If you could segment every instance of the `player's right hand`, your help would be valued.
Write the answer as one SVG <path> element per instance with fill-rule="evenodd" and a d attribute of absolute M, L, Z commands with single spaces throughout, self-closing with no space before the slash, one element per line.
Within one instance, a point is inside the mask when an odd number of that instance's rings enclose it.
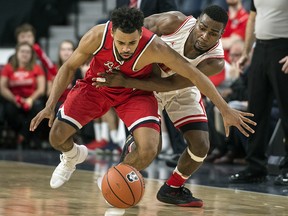
<path fill-rule="evenodd" d="M 31 120 L 30 125 L 30 131 L 35 131 L 40 123 L 41 123 L 42 120 L 46 118 L 50 120 L 49 121 L 48 126 L 51 127 L 52 127 L 53 122 L 55 117 L 55 111 L 53 109 L 46 107 L 42 110 Z"/>

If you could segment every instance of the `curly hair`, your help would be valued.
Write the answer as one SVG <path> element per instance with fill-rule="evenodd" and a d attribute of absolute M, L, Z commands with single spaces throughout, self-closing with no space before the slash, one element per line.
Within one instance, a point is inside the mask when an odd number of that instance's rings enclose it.
<path fill-rule="evenodd" d="M 225 27 L 228 21 L 228 15 L 226 11 L 221 7 L 216 5 L 213 5 L 206 7 L 202 12 L 200 16 L 200 17 L 204 15 L 204 14 L 208 15 L 211 19 L 215 20 L 215 21 L 223 23 L 224 27 Z"/>
<path fill-rule="evenodd" d="M 131 33 L 135 32 L 135 30 L 138 30 L 140 33 L 144 22 L 144 17 L 143 13 L 139 10 L 135 8 L 122 7 L 114 10 L 113 11 L 111 15 L 112 29 L 114 31 L 119 28 L 122 32 L 130 34 Z"/>

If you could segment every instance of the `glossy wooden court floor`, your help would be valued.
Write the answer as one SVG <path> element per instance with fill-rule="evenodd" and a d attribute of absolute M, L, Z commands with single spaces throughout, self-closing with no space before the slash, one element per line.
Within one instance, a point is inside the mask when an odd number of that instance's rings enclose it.
<path fill-rule="evenodd" d="M 29 163 L 1 160 L 0 165 L 0 216 L 64 216 L 68 215 L 75 216 L 93 215 L 98 216 L 102 215 L 107 216 L 118 216 L 122 215 L 129 216 L 210 216 L 269 216 L 284 216 L 288 215 L 288 200 L 287 196 L 275 195 L 231 189 L 188 184 L 186 186 L 193 192 L 196 197 L 201 197 L 204 201 L 204 208 L 191 208 L 179 207 L 162 203 L 156 199 L 156 194 L 163 181 L 153 179 L 145 178 L 146 187 L 144 197 L 137 206 L 123 210 L 109 207 L 105 202 L 97 186 L 97 180 L 99 172 L 77 169 L 69 181 L 63 187 L 56 189 L 51 189 L 49 183 L 51 175 L 55 167 L 54 166 L 40 165 Z"/>

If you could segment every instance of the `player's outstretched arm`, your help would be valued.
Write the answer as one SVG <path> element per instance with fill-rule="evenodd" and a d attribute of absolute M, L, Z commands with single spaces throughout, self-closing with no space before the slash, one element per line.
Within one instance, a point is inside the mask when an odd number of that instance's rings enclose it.
<path fill-rule="evenodd" d="M 157 62 L 162 63 L 174 71 L 187 78 L 198 87 L 199 90 L 211 100 L 220 111 L 223 117 L 224 124 L 227 137 L 229 134 L 229 127 L 234 126 L 238 128 L 245 136 L 250 136 L 246 131 L 254 134 L 254 130 L 248 125 L 256 125 L 256 123 L 248 118 L 254 115 L 250 113 L 241 112 L 230 108 L 223 98 L 221 96 L 211 81 L 204 74 L 175 51 L 158 38 L 155 38 L 153 46 L 150 46 L 151 49 L 146 53 L 145 57 L 145 61 Z"/>

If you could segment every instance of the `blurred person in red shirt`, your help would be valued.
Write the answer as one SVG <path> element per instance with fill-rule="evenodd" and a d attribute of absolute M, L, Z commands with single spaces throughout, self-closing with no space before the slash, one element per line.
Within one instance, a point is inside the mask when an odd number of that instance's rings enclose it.
<path fill-rule="evenodd" d="M 0 86 L 1 94 L 4 99 L 4 108 L 5 116 L 9 126 L 16 132 L 18 133 L 18 145 L 24 141 L 29 141 L 31 137 L 32 133 L 29 132 L 29 123 L 33 116 L 41 110 L 44 106 L 42 98 L 45 92 L 45 74 L 41 66 L 35 63 L 35 54 L 33 51 L 33 47 L 27 42 L 17 44 L 16 48 L 16 52 L 11 59 L 9 63 L 4 66 L 1 73 Z"/>

